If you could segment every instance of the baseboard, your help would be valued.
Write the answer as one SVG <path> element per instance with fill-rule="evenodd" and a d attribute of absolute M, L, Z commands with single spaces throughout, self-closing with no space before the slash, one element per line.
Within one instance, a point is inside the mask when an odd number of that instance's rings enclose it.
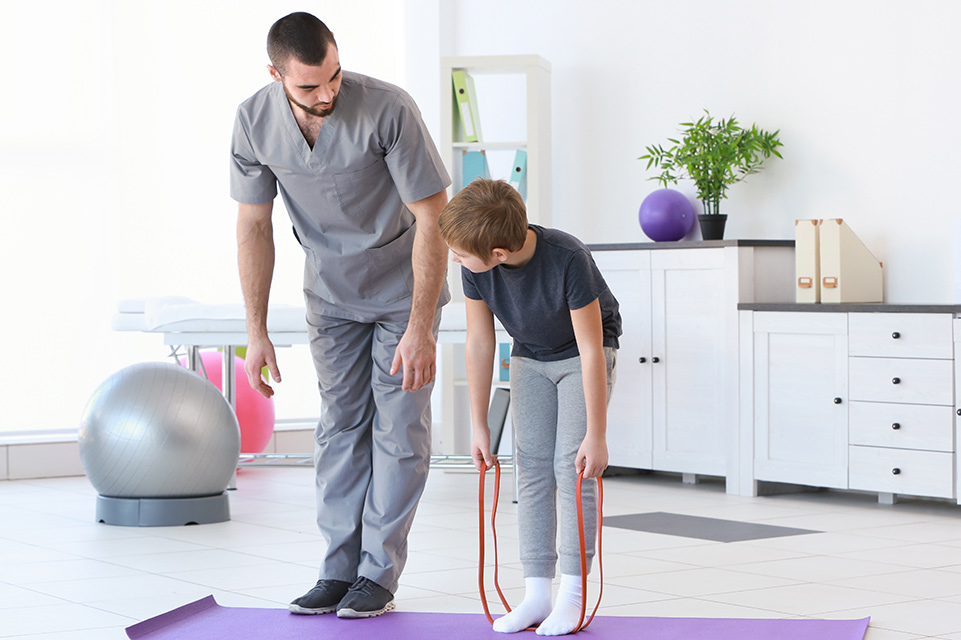
<path fill-rule="evenodd" d="M 3 434 L 0 438 L 0 480 L 23 480 L 45 478 L 83 476 L 84 472 L 81 464 L 76 430 L 61 431 L 25 432 Z M 279 421 L 272 436 L 265 449 L 264 453 L 293 453 L 312 454 L 314 450 L 314 423 L 302 421 Z"/>

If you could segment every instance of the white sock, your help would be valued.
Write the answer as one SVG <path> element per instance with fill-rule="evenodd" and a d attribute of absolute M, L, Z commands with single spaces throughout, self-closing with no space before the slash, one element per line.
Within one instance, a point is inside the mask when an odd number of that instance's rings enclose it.
<path fill-rule="evenodd" d="M 526 577 L 525 582 L 526 592 L 523 601 L 509 613 L 495 620 L 492 627 L 496 632 L 507 633 L 515 633 L 540 623 L 551 613 L 551 600 L 552 582 L 551 578 L 535 577 Z"/>
<path fill-rule="evenodd" d="M 538 635 L 547 636 L 565 635 L 571 633 L 577 624 L 580 616 L 582 601 L 582 589 L 581 576 L 562 574 L 556 602 L 549 616 L 535 629 Z"/>

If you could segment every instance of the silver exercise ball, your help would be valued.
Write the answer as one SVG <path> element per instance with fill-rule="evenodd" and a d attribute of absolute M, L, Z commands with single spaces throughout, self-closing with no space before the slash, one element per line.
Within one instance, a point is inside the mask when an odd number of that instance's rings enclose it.
<path fill-rule="evenodd" d="M 233 477 L 240 451 L 240 431 L 234 411 L 215 386 L 194 372 L 171 363 L 149 362 L 129 366 L 113 374 L 98 387 L 85 407 L 79 431 L 80 460 L 87 476 L 104 501 L 115 506 L 106 508 L 107 517 L 101 517 L 98 503 L 98 519 L 113 524 L 143 524 L 143 505 L 136 503 L 137 522 L 110 522 L 132 518 L 117 513 L 133 513 L 134 506 L 123 501 L 148 499 L 168 510 L 176 503 L 162 500 L 219 497 L 226 503 L 225 489 Z M 199 519 L 190 515 L 183 524 L 204 521 L 203 514 Z"/>

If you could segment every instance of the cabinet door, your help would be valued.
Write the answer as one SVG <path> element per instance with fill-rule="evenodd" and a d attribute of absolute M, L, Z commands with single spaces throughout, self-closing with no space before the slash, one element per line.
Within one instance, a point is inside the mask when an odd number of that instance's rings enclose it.
<path fill-rule="evenodd" d="M 954 344 L 954 358 L 955 373 L 954 378 L 955 382 L 954 411 L 955 449 L 958 450 L 958 443 L 961 442 L 961 419 L 957 416 L 961 416 L 961 319 L 953 319 L 952 323 Z M 955 477 L 956 489 L 955 494 L 960 505 L 961 503 L 961 462 L 955 461 Z"/>
<path fill-rule="evenodd" d="M 698 251 L 668 250 L 654 252 L 652 256 L 652 303 L 653 357 L 659 361 L 652 365 L 653 385 L 653 461 L 655 469 L 670 471 L 724 476 L 727 472 L 727 435 L 733 426 L 727 423 L 731 407 L 737 400 L 736 369 L 736 350 L 728 346 L 736 343 L 736 336 L 726 335 L 735 324 L 726 321 L 726 316 L 738 313 L 733 305 L 728 310 L 724 301 L 725 278 L 723 249 L 707 249 Z"/>
<path fill-rule="evenodd" d="M 650 267 L 650 251 L 596 251 L 593 256 L 614 296 L 619 302 L 623 328 L 618 355 L 616 380 L 608 410 L 608 445 L 610 466 L 651 469 L 651 366 Z"/>
<path fill-rule="evenodd" d="M 848 441 L 847 426 L 847 315 L 838 313 L 756 313 L 754 338 L 755 378 L 755 479 L 836 488 L 847 488 Z"/>

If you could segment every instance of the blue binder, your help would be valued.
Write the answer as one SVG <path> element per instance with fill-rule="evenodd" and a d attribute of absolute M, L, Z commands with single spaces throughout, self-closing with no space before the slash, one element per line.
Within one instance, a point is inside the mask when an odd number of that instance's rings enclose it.
<path fill-rule="evenodd" d="M 514 161 L 510 177 L 508 181 L 521 195 L 525 202 L 527 197 L 527 151 L 518 148 L 515 153 Z"/>
<path fill-rule="evenodd" d="M 499 381 L 506 382 L 510 380 L 509 374 L 511 345 L 510 343 L 501 343 L 499 346 Z"/>
<path fill-rule="evenodd" d="M 462 151 L 462 169 L 461 182 L 458 191 L 477 178 L 481 178 L 490 179 L 490 172 L 486 154 L 483 150 L 479 151 Z"/>

